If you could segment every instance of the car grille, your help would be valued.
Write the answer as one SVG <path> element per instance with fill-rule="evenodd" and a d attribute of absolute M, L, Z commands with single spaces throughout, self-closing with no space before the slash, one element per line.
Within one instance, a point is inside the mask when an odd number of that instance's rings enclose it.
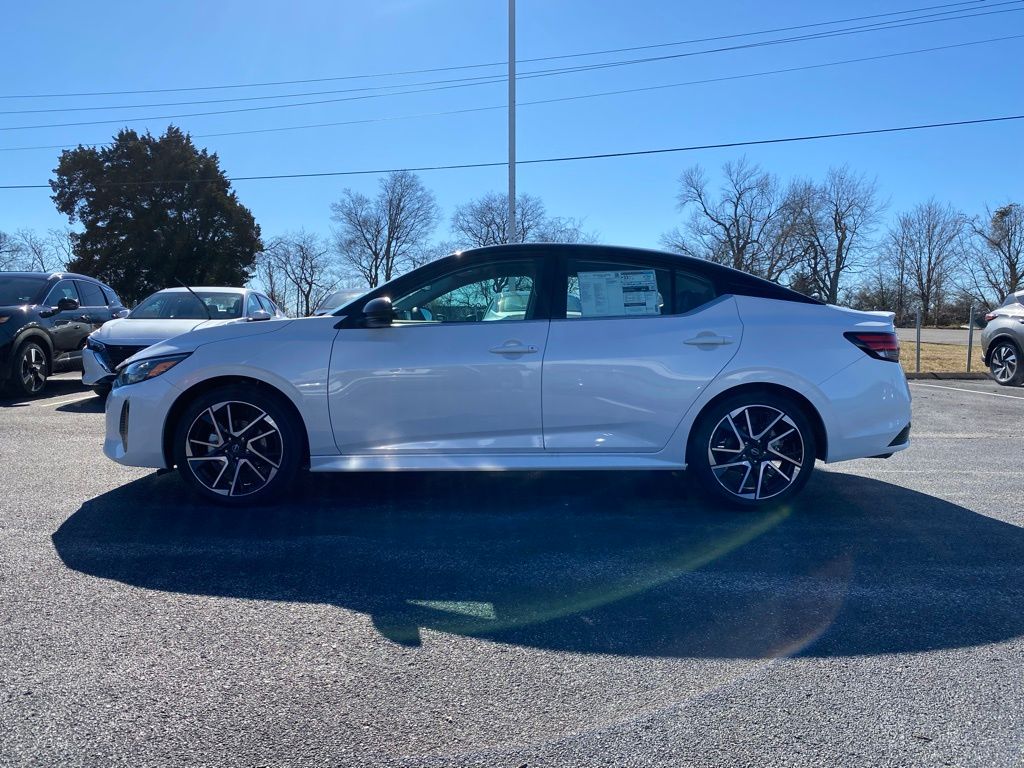
<path fill-rule="evenodd" d="M 146 346 L 112 345 L 107 344 L 105 348 L 106 357 L 110 368 L 112 370 L 125 360 L 140 351 L 146 348 Z"/>

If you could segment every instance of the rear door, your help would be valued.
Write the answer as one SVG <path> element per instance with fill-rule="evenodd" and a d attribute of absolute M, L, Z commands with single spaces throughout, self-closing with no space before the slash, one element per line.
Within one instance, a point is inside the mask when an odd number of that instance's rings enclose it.
<path fill-rule="evenodd" d="M 81 315 L 89 327 L 86 334 L 101 327 L 107 320 L 111 319 L 111 314 L 107 304 L 107 298 L 98 284 L 83 280 L 75 281 L 81 300 Z"/>
<path fill-rule="evenodd" d="M 560 279 L 560 297 L 554 308 L 544 364 L 543 400 L 545 448 L 550 451 L 591 452 L 654 452 L 662 449 L 695 399 L 736 353 L 743 331 L 733 297 L 716 295 L 713 282 L 697 273 L 681 269 L 670 259 L 662 260 L 641 258 L 609 259 L 565 259 Z"/>

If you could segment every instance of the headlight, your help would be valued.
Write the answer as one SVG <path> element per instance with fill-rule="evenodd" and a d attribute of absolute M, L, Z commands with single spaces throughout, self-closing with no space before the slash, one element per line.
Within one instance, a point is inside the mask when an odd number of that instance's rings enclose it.
<path fill-rule="evenodd" d="M 101 352 L 105 350 L 105 345 L 101 342 L 92 338 L 91 334 L 86 340 L 86 347 L 92 350 Z"/>
<path fill-rule="evenodd" d="M 154 378 L 165 373 L 190 355 L 192 353 L 184 353 L 150 358 L 134 362 L 119 370 L 117 377 L 114 382 L 113 386 L 118 387 L 137 383 Z"/>

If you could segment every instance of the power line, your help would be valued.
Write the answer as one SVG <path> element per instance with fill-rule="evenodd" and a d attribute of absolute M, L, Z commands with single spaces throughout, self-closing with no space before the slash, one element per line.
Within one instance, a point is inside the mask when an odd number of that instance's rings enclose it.
<path fill-rule="evenodd" d="M 523 80 L 584 71 L 663 61 L 706 54 L 761 47 L 815 39 L 822 39 L 912 26 L 1023 11 L 1024 7 L 1018 7 L 952 17 L 906 21 L 897 24 L 886 22 L 886 27 L 875 24 L 852 28 L 726 47 L 637 59 L 609 62 L 559 69 L 531 71 L 518 78 Z M 321 100 L 221 110 L 138 117 L 19 126 L 0 127 L 0 132 L 91 125 L 118 124 L 159 120 L 242 113 L 318 105 L 439 91 L 504 82 L 506 78 L 497 76 L 486 81 L 475 77 L 473 82 L 461 82 L 433 87 Z M 1020 5 L 1024 0 L 1008 0 L 1008 4 Z"/>
<path fill-rule="evenodd" d="M 819 69 L 851 64 L 868 62 L 1024 38 L 1024 34 L 1006 36 L 856 58 L 727 76 L 607 91 L 518 102 L 519 106 L 539 105 L 692 86 Z M 506 104 L 493 105 L 415 114 L 257 129 L 200 134 L 194 134 L 192 138 L 215 138 L 374 123 L 442 116 L 448 116 L 506 109 Z M 0 147 L 0 152 L 39 150 L 66 149 L 81 145 L 90 147 L 109 146 L 112 142 L 96 142 L 91 144 L 51 145 L 20 147 Z"/>
<path fill-rule="evenodd" d="M 293 85 L 411 75 L 485 68 L 506 65 L 506 61 L 491 62 L 365 74 L 250 83 L 147 89 L 38 94 L 16 94 L 0 95 L 0 99 L 63 98 L 163 93 Z M 645 45 L 522 59 L 517 60 L 518 64 L 531 63 L 661 48 L 800 30 L 845 23 L 918 13 L 925 11 L 967 6 L 978 7 L 987 0 L 961 0 L 963 1 L 889 12 L 740 33 Z"/>
<path fill-rule="evenodd" d="M 678 153 L 717 149 L 747 147 L 904 132 L 951 127 L 987 124 L 1020 120 L 1024 119 L 1024 114 L 995 117 L 839 132 L 675 147 L 541 158 L 516 161 L 521 165 L 529 165 Z M 375 169 L 227 177 L 229 182 L 336 177 L 366 175 L 379 175 L 403 171 L 412 172 L 422 172 L 502 167 L 508 164 L 503 161 Z M 172 185 L 212 182 L 219 179 L 178 179 L 174 180 L 153 180 L 98 183 L 96 187 Z M 51 189 L 49 184 L 0 185 L 0 189 L 9 190 L 34 189 Z"/>

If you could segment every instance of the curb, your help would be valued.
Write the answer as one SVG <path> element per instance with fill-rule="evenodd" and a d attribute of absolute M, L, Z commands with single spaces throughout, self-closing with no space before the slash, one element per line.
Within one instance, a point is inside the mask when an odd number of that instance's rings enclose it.
<path fill-rule="evenodd" d="M 988 380 L 992 377 L 987 373 L 974 372 L 950 373 L 931 373 L 924 372 L 920 373 L 905 373 L 907 380 L 925 380 L 929 379 L 936 380 Z"/>

